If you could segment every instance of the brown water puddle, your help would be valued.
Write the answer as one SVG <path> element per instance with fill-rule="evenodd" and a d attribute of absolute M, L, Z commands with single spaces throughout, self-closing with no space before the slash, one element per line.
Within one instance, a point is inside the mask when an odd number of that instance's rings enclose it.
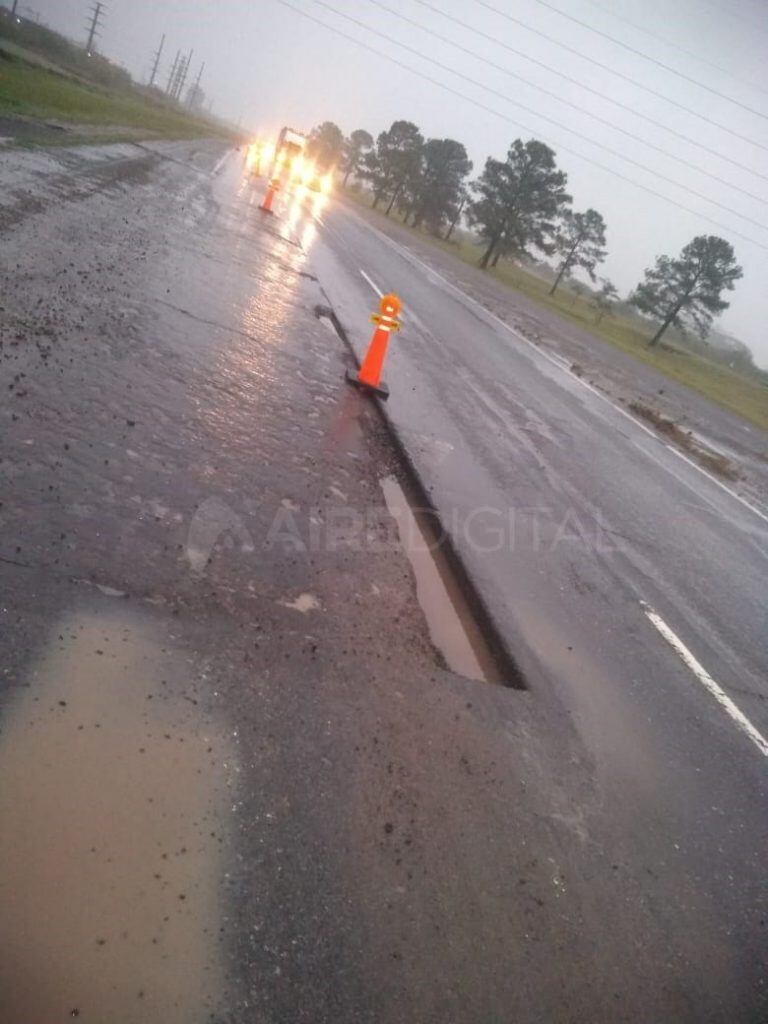
<path fill-rule="evenodd" d="M 3 718 L 0 739 L 0 1013 L 1 1024 L 54 1024 L 76 1017 L 89 1024 L 187 1024 L 208 1021 L 223 987 L 217 950 L 220 924 L 216 884 L 221 873 L 222 819 L 227 811 L 226 783 L 227 739 L 214 733 L 195 706 L 194 682 L 185 675 L 186 665 L 163 648 L 163 633 L 145 622 L 116 615 L 69 618 L 56 631 L 24 694 Z"/>
<path fill-rule="evenodd" d="M 393 475 L 379 480 L 387 507 L 396 522 L 402 546 L 411 564 L 415 576 L 418 601 L 425 615 L 432 642 L 442 654 L 450 670 L 470 679 L 489 682 L 500 682 L 501 678 L 492 656 L 458 583 L 455 579 L 424 515 L 413 508 L 400 484 Z"/>

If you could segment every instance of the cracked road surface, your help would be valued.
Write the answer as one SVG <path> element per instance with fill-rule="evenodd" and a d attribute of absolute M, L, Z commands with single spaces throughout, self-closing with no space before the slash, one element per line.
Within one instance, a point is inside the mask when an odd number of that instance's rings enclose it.
<path fill-rule="evenodd" d="M 1 234 L 0 759 L 0 1020 L 51 1023 L 76 1017 L 99 1024 L 310 1022 L 724 1022 L 765 1020 L 765 760 L 643 614 L 640 588 L 763 732 L 764 535 L 743 510 L 723 522 L 721 499 L 669 474 L 655 439 L 640 439 L 644 477 L 627 477 L 622 501 L 609 484 L 618 446 L 639 446 L 633 435 L 610 436 L 614 421 L 514 347 L 495 348 L 480 311 L 447 299 L 439 284 L 332 205 L 320 214 L 290 202 L 271 219 L 258 213 L 262 182 L 245 176 L 241 156 L 207 142 L 4 156 Z M 498 571 L 517 617 L 508 633 L 527 691 L 471 681 L 448 670 L 430 635 L 380 482 L 404 472 L 376 407 L 342 381 L 349 350 L 314 310 L 330 298 L 359 348 L 375 298 L 359 267 L 379 284 L 403 289 L 406 327 L 389 357 L 390 413 L 435 502 L 466 511 L 466 501 L 550 509 L 538 521 L 545 550 L 524 546 L 514 567 L 496 552 L 473 565 L 498 621 Z M 729 591 L 718 645 L 705 627 L 734 553 L 748 565 L 741 595 Z M 640 505 L 663 492 L 692 531 L 675 554 L 662 516 L 647 520 Z M 562 511 L 572 504 L 581 524 L 603 512 L 609 542 L 600 551 L 574 527 L 552 548 Z M 677 623 L 671 579 L 695 618 Z M 738 616 L 752 638 L 732 662 Z M 486 446 L 472 450 L 476 424 L 489 428 Z M 637 507 L 631 531 L 620 512 Z"/>

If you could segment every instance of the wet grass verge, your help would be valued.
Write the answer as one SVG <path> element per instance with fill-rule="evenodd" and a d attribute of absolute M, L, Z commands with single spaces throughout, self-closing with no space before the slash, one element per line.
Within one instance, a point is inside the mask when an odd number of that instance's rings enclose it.
<path fill-rule="evenodd" d="M 21 119 L 62 122 L 73 127 L 78 142 L 106 142 L 138 137 L 187 138 L 218 136 L 232 138 L 223 126 L 194 116 L 176 105 L 148 95 L 136 89 L 115 90 L 74 78 L 51 69 L 29 63 L 18 57 L 0 52 L 0 114 Z M 59 143 L 74 141 L 69 131 L 58 130 L 55 141 Z M 32 145 L 35 140 L 27 130 L 20 132 L 21 140 Z M 47 145 L 54 129 L 50 126 L 44 140 Z"/>

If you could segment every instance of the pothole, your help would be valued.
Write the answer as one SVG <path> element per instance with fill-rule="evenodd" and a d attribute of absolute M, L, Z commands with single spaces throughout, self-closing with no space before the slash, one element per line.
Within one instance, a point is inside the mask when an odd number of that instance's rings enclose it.
<path fill-rule="evenodd" d="M 214 732 L 199 710 L 186 662 L 175 659 L 162 632 L 123 611 L 116 614 L 67 618 L 54 633 L 46 653 L 29 676 L 29 686 L 4 715 L 0 746 L 0 1021 L 58 1022 L 74 1017 L 97 1024 L 183 1024 L 214 1015 L 223 983 L 218 951 L 220 920 L 218 901 L 223 821 L 228 810 L 226 762 L 229 758 L 227 738 Z"/>
<path fill-rule="evenodd" d="M 526 689 L 523 677 L 482 598 L 473 585 L 460 558 L 442 529 L 437 513 L 424 502 L 412 501 L 395 476 L 388 476 L 380 480 L 386 504 L 397 524 L 401 543 L 414 571 L 419 603 L 425 615 L 432 642 L 452 671 L 473 680 L 495 683 L 521 690 Z M 422 489 L 408 454 L 380 403 L 376 403 L 404 469 L 415 491 Z M 338 317 L 330 306 L 316 304 L 314 312 L 345 344 L 355 359 L 354 350 Z"/>
<path fill-rule="evenodd" d="M 440 535 L 434 524 L 434 516 L 428 510 L 420 509 L 410 502 L 402 486 L 394 476 L 386 476 L 380 483 L 387 507 L 397 524 L 401 544 L 414 572 L 418 600 L 426 619 L 432 642 L 441 653 L 451 671 L 477 681 L 501 683 L 505 680 L 479 626 L 463 591 L 450 566 L 440 543 Z"/>
<path fill-rule="evenodd" d="M 337 331 L 332 322 L 329 318 L 325 317 L 320 317 L 320 322 L 336 337 L 338 337 Z"/>
<path fill-rule="evenodd" d="M 314 315 L 319 320 L 346 345 L 353 354 L 353 350 L 345 331 L 332 307 L 327 305 L 317 304 L 314 308 Z"/>

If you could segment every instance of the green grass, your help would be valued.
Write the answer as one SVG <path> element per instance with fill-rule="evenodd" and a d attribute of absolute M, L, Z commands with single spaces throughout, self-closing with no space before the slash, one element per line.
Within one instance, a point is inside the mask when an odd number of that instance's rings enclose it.
<path fill-rule="evenodd" d="M 137 90 L 111 90 L 71 79 L 12 57 L 5 57 L 0 60 L 0 114 L 12 114 L 45 120 L 54 120 L 86 126 L 101 126 L 113 129 L 123 128 L 132 129 L 134 137 L 137 132 L 165 138 L 186 138 L 227 133 L 221 126 L 187 114 L 179 108 L 143 95 Z M 119 136 L 119 132 L 112 132 L 112 137 Z"/>
<path fill-rule="evenodd" d="M 550 282 L 508 261 L 501 261 L 497 267 L 486 272 L 505 285 L 527 296 L 541 306 L 554 312 L 566 321 L 622 350 L 666 376 L 705 396 L 720 406 L 741 416 L 752 424 L 768 431 L 768 377 L 737 372 L 718 362 L 673 342 L 660 347 L 648 348 L 650 330 L 620 311 L 597 324 L 595 309 L 587 297 L 580 297 L 567 286 L 560 286 L 553 296 L 549 296 Z M 477 267 L 483 249 L 462 232 L 456 242 L 447 243 L 423 231 L 404 226 L 398 217 L 397 224 L 464 263 Z M 369 194 L 349 187 L 345 192 L 346 197 L 369 211 L 370 215 L 384 217 L 383 211 L 371 211 Z"/>
<path fill-rule="evenodd" d="M 29 55 L 29 62 L 46 64 L 59 70 L 63 69 L 88 81 L 108 88 L 127 89 L 132 85 L 131 76 L 126 70 L 97 52 L 88 54 L 84 47 L 49 28 L 24 18 L 18 22 L 6 14 L 0 14 L 0 39 L 5 47 L 15 47 Z"/>

